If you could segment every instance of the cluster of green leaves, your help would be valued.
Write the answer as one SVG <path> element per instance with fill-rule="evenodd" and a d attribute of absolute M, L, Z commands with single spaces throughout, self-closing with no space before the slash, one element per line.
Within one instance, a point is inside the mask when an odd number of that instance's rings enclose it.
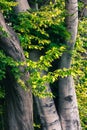
<path fill-rule="evenodd" d="M 12 19 L 12 23 L 14 26 L 15 31 L 17 32 L 22 46 L 25 52 L 25 55 L 27 59 L 27 69 L 31 71 L 33 73 L 31 73 L 29 81 L 30 81 L 33 87 L 33 92 L 39 95 L 43 95 L 46 93 L 42 94 L 44 92 L 45 88 L 44 83 L 45 85 L 46 79 L 43 77 L 42 79 L 41 72 L 42 70 L 48 71 L 49 66 L 50 67 L 53 60 L 59 58 L 62 54 L 65 49 L 64 45 L 63 47 L 62 45 L 64 41 L 64 40 L 68 35 L 68 34 L 64 25 L 64 21 L 63 12 L 60 8 L 59 10 L 56 5 L 49 5 L 51 6 L 46 6 L 38 11 L 34 12 L 30 11 L 31 12 L 20 13 L 16 20 Z M 11 70 L 18 80 L 18 67 L 19 63 L 15 62 L 11 59 L 10 58 L 5 56 L 1 51 L 0 53 L 2 58 L 1 59 L 1 65 L 4 66 L 0 68 L 1 74 L 1 80 L 5 77 L 6 67 L 9 66 L 12 68 Z M 30 60 L 29 59 L 29 50 L 33 50 L 31 49 L 41 50 L 45 50 L 45 55 L 42 55 L 39 60 L 37 63 L 36 61 L 36 63 Z M 12 2 L 10 2 L 10 3 L 6 1 L 8 3 L 2 3 L 6 6 L 8 6 L 8 4 L 12 5 Z M 51 75 L 49 75 L 49 81 L 47 82 L 53 81 L 54 78 L 50 78 Z M 23 83 L 24 84 L 19 78 L 18 82 L 20 82 L 24 87 Z M 1 27 L 1 32 L 2 30 L 4 36 L 4 32 L 5 33 Z M 26 64 L 24 63 L 20 63 L 20 65 Z M 39 87 L 35 87 L 35 85 L 37 86 Z M 14 4 L 13 5 L 14 7 Z M 9 11 L 9 8 L 8 9 Z M 53 80 L 50 80 L 51 79 Z"/>
<path fill-rule="evenodd" d="M 6 73 L 6 68 L 9 67 L 10 67 L 12 74 L 15 75 L 15 78 L 19 78 L 19 71 L 18 67 L 20 63 L 19 63 L 15 61 L 10 57 L 6 56 L 3 51 L 0 50 L 0 79 L 1 81 L 4 77 L 5 79 Z"/>
<path fill-rule="evenodd" d="M 12 7 L 17 5 L 17 2 L 13 2 L 12 0 L 0 0 L 0 9 L 3 13 L 3 11 L 7 11 L 12 10 Z"/>
<path fill-rule="evenodd" d="M 42 75 L 42 71 L 48 72 L 49 67 L 51 67 L 51 63 L 56 59 L 60 58 L 60 57 L 65 50 L 66 47 L 64 45 L 65 40 L 69 37 L 69 33 L 66 30 L 64 23 L 64 12 L 60 9 L 58 9 L 57 5 L 50 5 L 48 6 L 43 7 L 39 10 L 34 12 L 30 11 L 28 12 L 20 13 L 17 18 L 13 23 L 15 31 L 17 32 L 22 46 L 25 52 L 25 55 L 27 59 L 27 69 L 31 72 L 29 81 L 32 85 L 33 87 L 32 89 L 34 94 L 43 97 L 41 96 L 46 96 L 46 94 L 45 90 L 46 86 L 43 84 L 46 84 L 46 82 L 53 82 L 56 77 L 58 77 L 54 75 L 54 77 L 50 74 L 45 74 L 45 76 L 40 76 Z M 43 51 L 43 54 L 42 54 L 37 62 L 35 62 L 31 60 L 29 60 L 29 50 L 30 52 L 33 50 Z"/>
<path fill-rule="evenodd" d="M 56 41 L 57 45 L 59 43 L 58 38 L 54 41 L 55 37 L 57 37 L 57 36 L 65 39 L 66 35 L 68 35 L 68 33 L 64 30 L 66 30 L 64 26 L 63 27 L 63 23 L 64 17 L 62 17 L 60 16 L 64 13 L 61 10 L 56 7 L 55 6 L 55 10 L 54 7 L 46 6 L 46 8 L 45 6 L 43 10 L 43 8 L 38 11 L 34 12 L 27 12 L 19 14 L 18 19 L 16 20 L 17 22 L 15 26 L 14 25 L 15 30 L 19 33 L 19 37 L 22 44 L 23 48 L 34 49 L 40 49 L 44 48 L 44 45 L 47 45 L 51 43 L 51 45 L 53 41 L 54 42 L 53 45 Z M 61 32 L 63 33 L 60 33 Z"/>

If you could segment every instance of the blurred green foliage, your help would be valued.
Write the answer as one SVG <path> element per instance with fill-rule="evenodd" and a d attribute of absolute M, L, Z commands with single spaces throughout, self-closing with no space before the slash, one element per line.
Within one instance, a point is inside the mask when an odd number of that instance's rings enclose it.
<path fill-rule="evenodd" d="M 18 3 L 16 2 L 11 1 L 13 0 L 0 0 L 0 9 L 2 12 L 12 10 L 12 7 L 16 6 Z"/>

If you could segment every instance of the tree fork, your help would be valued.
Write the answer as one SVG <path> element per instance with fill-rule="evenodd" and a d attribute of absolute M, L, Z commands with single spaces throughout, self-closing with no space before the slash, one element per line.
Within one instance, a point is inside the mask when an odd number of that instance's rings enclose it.
<path fill-rule="evenodd" d="M 54 129 L 57 130 L 61 130 L 61 127 L 58 114 L 57 113 L 53 99 L 53 98 L 48 97 L 44 99 L 43 98 L 41 99 L 37 97 L 35 97 L 35 102 L 36 100 L 38 110 L 42 124 L 42 129 L 45 130 L 50 130 Z M 40 55 L 39 51 L 33 50 L 31 50 L 30 54 L 30 58 L 32 61 L 36 61 L 39 60 L 39 59 L 41 55 Z M 20 9 L 21 10 L 17 10 L 17 14 L 18 13 L 23 11 L 22 8 L 18 7 L 20 6 L 20 4 L 16 7 Z M 46 87 L 47 85 L 47 90 L 45 91 L 49 92 L 47 91 L 51 92 L 50 87 L 47 83 Z M 50 109 L 50 101 L 52 103 L 52 107 Z M 48 107 L 45 106 L 45 102 L 47 102 L 48 106 Z M 23 8 L 24 3 L 25 2 L 20 3 L 23 5 L 21 5 Z M 42 73 L 41 71 L 41 75 L 44 75 L 43 71 Z M 50 115 L 49 112 L 49 108 L 50 110 Z M 27 10 L 27 9 L 28 8 L 24 9 Z M 54 118 L 52 118 L 53 115 Z M 45 123 L 46 124 L 43 123 L 44 121 Z M 18 1 L 20 0 L 16 0 Z M 44 106 L 46 107 L 43 107 Z"/>

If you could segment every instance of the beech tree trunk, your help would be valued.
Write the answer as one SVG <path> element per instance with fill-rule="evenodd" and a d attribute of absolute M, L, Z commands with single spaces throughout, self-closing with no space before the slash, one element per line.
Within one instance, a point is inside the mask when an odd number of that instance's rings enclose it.
<path fill-rule="evenodd" d="M 17 13 L 21 12 L 25 12 L 25 11 L 29 10 L 30 7 L 27 0 L 15 0 L 13 1 L 18 2 L 18 4 L 15 8 L 15 12 Z"/>
<path fill-rule="evenodd" d="M 29 92 L 25 91 L 21 86 L 15 79 L 10 72 L 10 70 L 7 76 L 8 81 L 7 83 L 6 90 L 7 108 L 7 125 L 6 129 L 9 130 L 33 130 L 33 119 L 32 102 L 32 96 L 30 86 L 28 86 L 27 81 L 29 77 L 29 73 L 25 71 L 26 66 L 19 66 L 19 69 L 22 75 L 20 76 L 21 80 L 25 83 L 29 90 Z M 2 49 L 5 53 L 7 55 L 13 58 L 14 60 L 19 61 L 25 61 L 26 63 L 22 48 L 21 49 L 19 41 L 15 33 L 11 28 L 7 26 L 3 17 L 2 13 L 0 13 L 0 26 L 8 33 L 8 37 L 3 37 L 3 35 L 1 31 L 0 34 L 0 49 Z"/>
<path fill-rule="evenodd" d="M 77 103 L 75 90 L 74 83 L 72 76 L 68 76 L 65 78 L 59 78 L 58 85 L 58 114 L 59 112 L 61 122 L 62 130 L 81 130 L 80 122 L 79 117 L 78 108 Z M 71 35 L 70 40 L 69 38 L 66 42 L 67 48 L 68 46 L 67 52 L 64 53 L 61 58 L 60 62 L 60 66 L 61 70 L 63 68 L 68 68 L 68 70 L 71 66 L 71 57 L 72 59 L 71 51 L 73 50 L 76 39 L 77 34 L 78 20 L 78 9 L 77 0 L 67 0 L 65 1 L 67 14 L 65 21 L 66 23 L 67 30 L 70 34 Z"/>
<path fill-rule="evenodd" d="M 84 4 L 83 15 L 83 16 L 87 17 L 87 0 L 83 0 Z"/>
<path fill-rule="evenodd" d="M 38 112 L 40 117 L 42 128 L 42 130 L 61 130 L 61 126 L 58 114 L 57 113 L 57 112 L 54 102 L 53 98 L 49 97 L 42 98 L 36 97 L 35 96 L 35 100 L 38 110 Z M 40 52 L 35 50 L 32 50 L 30 53 L 30 59 L 34 61 L 35 61 L 39 60 L 40 54 Z M 46 91 L 47 92 L 51 93 L 51 91 L 50 87 L 48 83 L 45 84 L 47 88 Z M 43 72 L 41 72 L 41 75 L 45 75 L 46 74 L 43 70 Z"/>
<path fill-rule="evenodd" d="M 61 126 L 58 114 L 57 113 L 53 99 L 54 98 L 48 97 L 42 98 L 36 97 L 35 98 L 37 105 L 38 110 L 40 117 L 42 128 L 42 130 L 61 130 Z M 48 87 L 46 91 L 47 92 L 51 92 L 49 85 L 45 85 Z"/>

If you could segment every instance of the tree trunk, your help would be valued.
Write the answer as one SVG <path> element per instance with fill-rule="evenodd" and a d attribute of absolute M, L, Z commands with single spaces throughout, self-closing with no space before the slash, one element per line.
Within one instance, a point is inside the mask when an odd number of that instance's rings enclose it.
<path fill-rule="evenodd" d="M 24 12 L 30 9 L 30 7 L 27 0 L 15 0 L 13 1 L 18 2 L 18 4 L 15 8 L 15 12 L 18 13 L 20 12 Z"/>
<path fill-rule="evenodd" d="M 74 85 L 73 79 L 72 76 L 68 76 L 65 78 L 59 78 L 58 85 L 58 114 L 59 112 L 61 122 L 62 130 L 81 130 L 79 116 L 77 103 L 75 90 Z M 71 35 L 70 40 L 69 38 L 66 42 L 67 48 L 68 46 L 67 52 L 64 52 L 64 53 L 61 58 L 60 62 L 60 66 L 61 70 L 63 68 L 68 68 L 68 70 L 71 66 L 71 61 L 72 55 L 70 54 L 73 49 L 76 39 L 78 23 L 78 9 L 77 0 L 66 0 L 65 5 L 66 3 L 66 7 L 67 15 L 65 21 L 66 22 L 67 30 L 70 34 Z"/>
<path fill-rule="evenodd" d="M 58 95 L 59 93 L 58 99 L 59 97 L 58 102 L 58 110 L 60 117 L 62 128 L 62 130 L 81 130 L 79 118 L 79 116 L 77 102 L 75 90 L 73 82 L 73 78 L 70 76 L 68 77 L 62 79 L 62 78 L 59 79 L 58 90 Z"/>
<path fill-rule="evenodd" d="M 35 98 L 37 105 L 38 111 L 40 116 L 42 128 L 42 130 L 61 130 L 61 126 L 59 118 L 57 113 L 53 99 L 54 98 L 48 97 L 42 98 L 36 97 Z M 51 92 L 49 85 L 47 85 L 46 84 L 47 88 L 46 92 Z"/>
<path fill-rule="evenodd" d="M 15 81 L 10 72 L 10 69 L 8 73 L 7 71 L 6 85 L 7 83 L 6 88 L 6 95 L 7 111 L 7 122 L 6 126 L 7 124 L 6 130 L 33 130 L 33 120 L 32 116 L 33 118 L 32 112 L 33 114 L 32 109 L 32 97 L 30 89 L 29 91 L 24 91 L 24 89 Z M 24 77 L 27 75 L 25 73 Z M 25 81 L 24 79 L 22 80 Z"/>
<path fill-rule="evenodd" d="M 37 106 L 39 114 L 41 120 L 42 130 L 61 130 L 61 127 L 58 114 L 57 113 L 56 109 L 53 99 L 54 98 L 48 97 L 43 98 L 35 97 L 35 99 Z M 34 50 L 30 52 L 30 59 L 34 61 L 35 61 L 39 60 L 40 55 L 39 51 L 36 51 Z M 49 84 L 48 83 L 44 85 L 47 87 L 46 92 L 52 93 L 51 92 L 51 90 Z M 44 75 L 47 74 L 43 71 L 42 73 L 41 71 L 41 75 Z"/>
<path fill-rule="evenodd" d="M 9 70 L 9 72 L 7 76 L 8 81 L 7 84 L 6 90 L 7 108 L 7 125 L 8 125 L 6 129 L 9 130 L 33 130 L 33 121 L 32 100 L 32 96 L 30 88 L 30 86 L 28 86 L 27 81 L 29 77 L 29 72 L 28 74 L 25 70 L 26 66 L 19 66 L 19 69 L 22 75 L 20 76 L 21 80 L 25 83 L 29 90 L 29 92 L 25 91 L 21 86 L 15 79 L 11 74 Z M 2 14 L 0 12 L 0 26 L 4 28 L 4 29 L 8 34 L 8 36 L 7 37 L 3 37 L 3 33 L 1 31 L 0 34 L 0 40 L 1 44 L 0 45 L 0 49 L 2 49 L 5 53 L 7 55 L 13 58 L 14 60 L 19 61 L 25 61 L 26 63 L 22 48 L 21 49 L 20 44 L 15 33 L 11 28 L 7 26 L 5 22 Z"/>
<path fill-rule="evenodd" d="M 83 0 L 84 4 L 83 15 L 83 16 L 87 17 L 87 0 Z"/>

